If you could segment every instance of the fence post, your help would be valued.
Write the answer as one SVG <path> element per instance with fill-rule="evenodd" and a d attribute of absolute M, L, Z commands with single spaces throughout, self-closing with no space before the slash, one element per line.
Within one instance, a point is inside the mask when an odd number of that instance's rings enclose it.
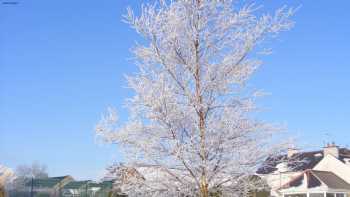
<path fill-rule="evenodd" d="M 61 187 L 61 180 L 59 183 L 59 197 L 62 197 L 61 192 L 62 192 L 61 189 L 62 185 Z"/>
<path fill-rule="evenodd" d="M 33 197 L 33 191 L 34 183 L 34 179 L 32 175 L 31 182 L 31 186 L 30 197 Z"/>

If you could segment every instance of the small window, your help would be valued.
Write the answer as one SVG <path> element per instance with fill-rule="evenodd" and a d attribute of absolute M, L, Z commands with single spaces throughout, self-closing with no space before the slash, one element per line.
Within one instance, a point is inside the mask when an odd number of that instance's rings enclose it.
<path fill-rule="evenodd" d="M 324 197 L 324 193 L 311 193 L 310 192 L 309 197 Z M 338 197 L 338 196 L 337 195 L 337 197 Z M 340 196 L 339 195 L 339 197 L 340 197 Z"/>
<path fill-rule="evenodd" d="M 299 194 L 292 194 L 284 195 L 284 197 L 307 197 L 307 194 L 305 193 L 301 193 Z"/>
<path fill-rule="evenodd" d="M 328 193 L 327 192 L 326 197 L 335 197 L 335 194 L 333 193 Z"/>

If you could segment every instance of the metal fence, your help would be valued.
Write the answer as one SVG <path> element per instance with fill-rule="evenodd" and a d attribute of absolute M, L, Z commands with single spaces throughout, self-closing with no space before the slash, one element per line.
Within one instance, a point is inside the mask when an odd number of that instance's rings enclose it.
<path fill-rule="evenodd" d="M 5 197 L 123 197 L 121 196 L 126 197 L 125 195 L 121 195 L 115 192 L 111 191 L 94 192 L 81 190 L 78 190 L 72 194 L 73 193 L 67 193 L 63 191 L 61 192 L 51 192 L 35 191 L 31 192 L 31 191 L 10 190 L 5 193 Z"/>
<path fill-rule="evenodd" d="M 113 189 L 113 185 L 112 182 L 104 181 L 106 182 L 97 183 L 90 181 L 75 181 L 71 180 L 66 182 L 53 178 L 49 178 L 47 179 L 33 179 L 29 180 L 23 185 L 16 186 L 11 188 L 8 188 L 5 194 L 5 197 L 126 197 L 126 195 L 122 195 Z"/>

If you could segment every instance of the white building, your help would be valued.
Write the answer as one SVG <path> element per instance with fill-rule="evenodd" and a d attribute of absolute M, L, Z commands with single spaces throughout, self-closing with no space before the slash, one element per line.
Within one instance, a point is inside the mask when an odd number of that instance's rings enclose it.
<path fill-rule="evenodd" d="M 258 174 L 267 181 L 271 189 L 271 196 L 282 197 L 350 197 L 350 150 L 345 148 L 340 148 L 334 144 L 328 144 L 323 150 L 308 152 L 299 152 L 294 149 L 290 149 L 286 155 L 283 155 L 278 158 L 268 159 L 265 167 L 258 170 Z"/>

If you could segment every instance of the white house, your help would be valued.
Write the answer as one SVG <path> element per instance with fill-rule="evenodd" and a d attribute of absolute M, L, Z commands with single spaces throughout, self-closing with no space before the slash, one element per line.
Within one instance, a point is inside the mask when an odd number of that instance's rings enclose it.
<path fill-rule="evenodd" d="M 295 149 L 290 149 L 286 155 L 282 155 L 278 158 L 271 158 L 267 160 L 265 167 L 258 170 L 259 176 L 265 179 L 271 189 L 271 196 L 282 197 L 350 197 L 350 150 L 345 148 L 340 148 L 334 144 L 328 144 L 323 150 L 308 152 L 300 152 Z"/>
<path fill-rule="evenodd" d="M 345 181 L 341 178 L 332 172 L 327 171 L 306 170 L 283 186 L 277 190 L 285 197 L 347 197 L 350 193 L 350 184 Z"/>

